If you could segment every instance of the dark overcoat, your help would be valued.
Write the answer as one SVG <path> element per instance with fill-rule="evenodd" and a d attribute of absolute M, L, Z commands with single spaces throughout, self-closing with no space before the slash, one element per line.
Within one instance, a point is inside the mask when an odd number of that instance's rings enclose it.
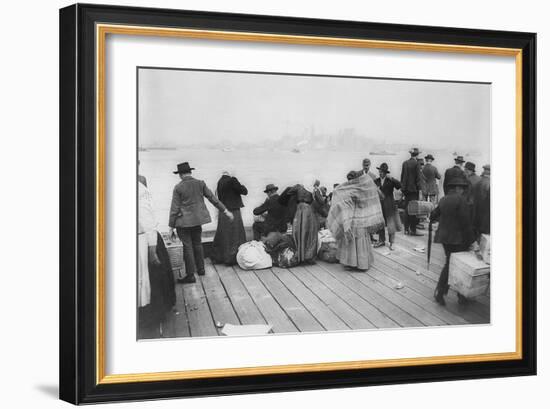
<path fill-rule="evenodd" d="M 439 195 L 438 181 L 441 177 L 440 173 L 436 167 L 430 163 L 428 163 L 423 167 L 422 172 L 426 181 L 426 195 Z"/>
<path fill-rule="evenodd" d="M 279 231 L 283 229 L 286 230 L 287 214 L 287 208 L 280 203 L 280 198 L 278 194 L 274 194 L 266 199 L 264 203 L 253 210 L 253 215 L 260 215 L 266 213 L 265 222 L 267 227 L 267 231 Z"/>
<path fill-rule="evenodd" d="M 247 195 L 248 191 L 246 187 L 239 182 L 237 178 L 227 175 L 223 175 L 218 182 L 217 187 L 217 195 L 219 200 L 225 205 L 227 209 L 232 210 L 237 210 L 244 207 L 241 195 Z"/>
<path fill-rule="evenodd" d="M 474 228 L 477 234 L 490 234 L 490 176 L 482 176 L 479 182 L 474 186 L 473 190 L 474 212 Z"/>
<path fill-rule="evenodd" d="M 438 205 L 432 212 L 430 216 L 430 221 L 437 221 L 439 222 L 434 241 L 438 243 L 454 245 L 468 246 L 475 240 L 470 208 L 464 196 L 453 191 L 441 199 Z"/>
<path fill-rule="evenodd" d="M 421 191 L 422 184 L 421 168 L 419 162 L 415 158 L 411 157 L 411 158 L 403 162 L 402 166 L 401 179 L 401 184 L 403 192 L 413 193 Z"/>
<path fill-rule="evenodd" d="M 211 217 L 205 203 L 204 198 L 210 201 L 219 210 L 223 212 L 227 209 L 216 197 L 206 185 L 204 181 L 193 178 L 191 175 L 187 175 L 176 185 L 173 191 L 169 220 L 169 227 L 176 228 L 191 227 L 203 225 L 211 222 Z"/>
<path fill-rule="evenodd" d="M 383 184 L 381 184 L 381 178 L 376 178 L 375 183 L 380 189 L 383 194 L 383 198 L 381 198 L 382 209 L 383 213 L 385 219 L 395 214 L 396 206 L 394 199 L 394 190 L 397 190 L 401 188 L 401 183 L 396 179 L 389 176 L 386 176 Z"/>

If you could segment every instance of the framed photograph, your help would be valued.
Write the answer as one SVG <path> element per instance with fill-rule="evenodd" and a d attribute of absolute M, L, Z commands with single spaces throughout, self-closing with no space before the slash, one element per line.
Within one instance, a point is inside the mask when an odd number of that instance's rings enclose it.
<path fill-rule="evenodd" d="M 74 5 L 60 10 L 60 399 L 77 404 L 113 401 L 329 388 L 536 374 L 536 213 L 535 98 L 536 34 L 527 33 L 124 7 Z"/>

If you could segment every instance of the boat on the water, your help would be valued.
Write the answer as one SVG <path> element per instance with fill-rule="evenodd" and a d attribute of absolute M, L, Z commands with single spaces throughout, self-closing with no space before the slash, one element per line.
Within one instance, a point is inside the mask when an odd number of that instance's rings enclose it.
<path fill-rule="evenodd" d="M 368 153 L 371 155 L 377 155 L 382 156 L 380 155 L 388 156 L 392 156 L 397 154 L 395 152 L 391 152 L 383 150 L 381 151 L 372 151 Z"/>

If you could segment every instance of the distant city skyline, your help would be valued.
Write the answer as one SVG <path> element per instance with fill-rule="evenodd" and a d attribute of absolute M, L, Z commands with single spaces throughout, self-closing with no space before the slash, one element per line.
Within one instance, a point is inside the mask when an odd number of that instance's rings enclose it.
<path fill-rule="evenodd" d="M 289 138 L 287 148 L 302 138 L 312 144 L 315 137 L 334 138 L 345 141 L 352 135 L 375 145 L 417 145 L 438 149 L 452 149 L 488 152 L 490 148 L 490 127 L 491 84 L 306 76 L 152 69 L 140 69 L 138 86 L 139 100 L 139 144 L 144 147 L 201 146 L 226 144 L 260 146 Z"/>

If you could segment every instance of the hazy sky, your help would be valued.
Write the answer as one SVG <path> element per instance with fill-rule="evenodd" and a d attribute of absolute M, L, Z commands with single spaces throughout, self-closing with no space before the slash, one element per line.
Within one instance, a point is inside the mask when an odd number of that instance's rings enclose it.
<path fill-rule="evenodd" d="M 237 142 L 251 141 L 257 138 L 277 139 L 286 134 L 300 135 L 313 125 L 316 132 L 328 134 L 353 127 L 358 133 L 381 142 L 437 147 L 452 147 L 488 151 L 490 134 L 490 85 L 420 81 L 343 78 L 151 69 L 139 69 L 139 136 L 141 145 L 170 145 L 228 140 Z"/>

